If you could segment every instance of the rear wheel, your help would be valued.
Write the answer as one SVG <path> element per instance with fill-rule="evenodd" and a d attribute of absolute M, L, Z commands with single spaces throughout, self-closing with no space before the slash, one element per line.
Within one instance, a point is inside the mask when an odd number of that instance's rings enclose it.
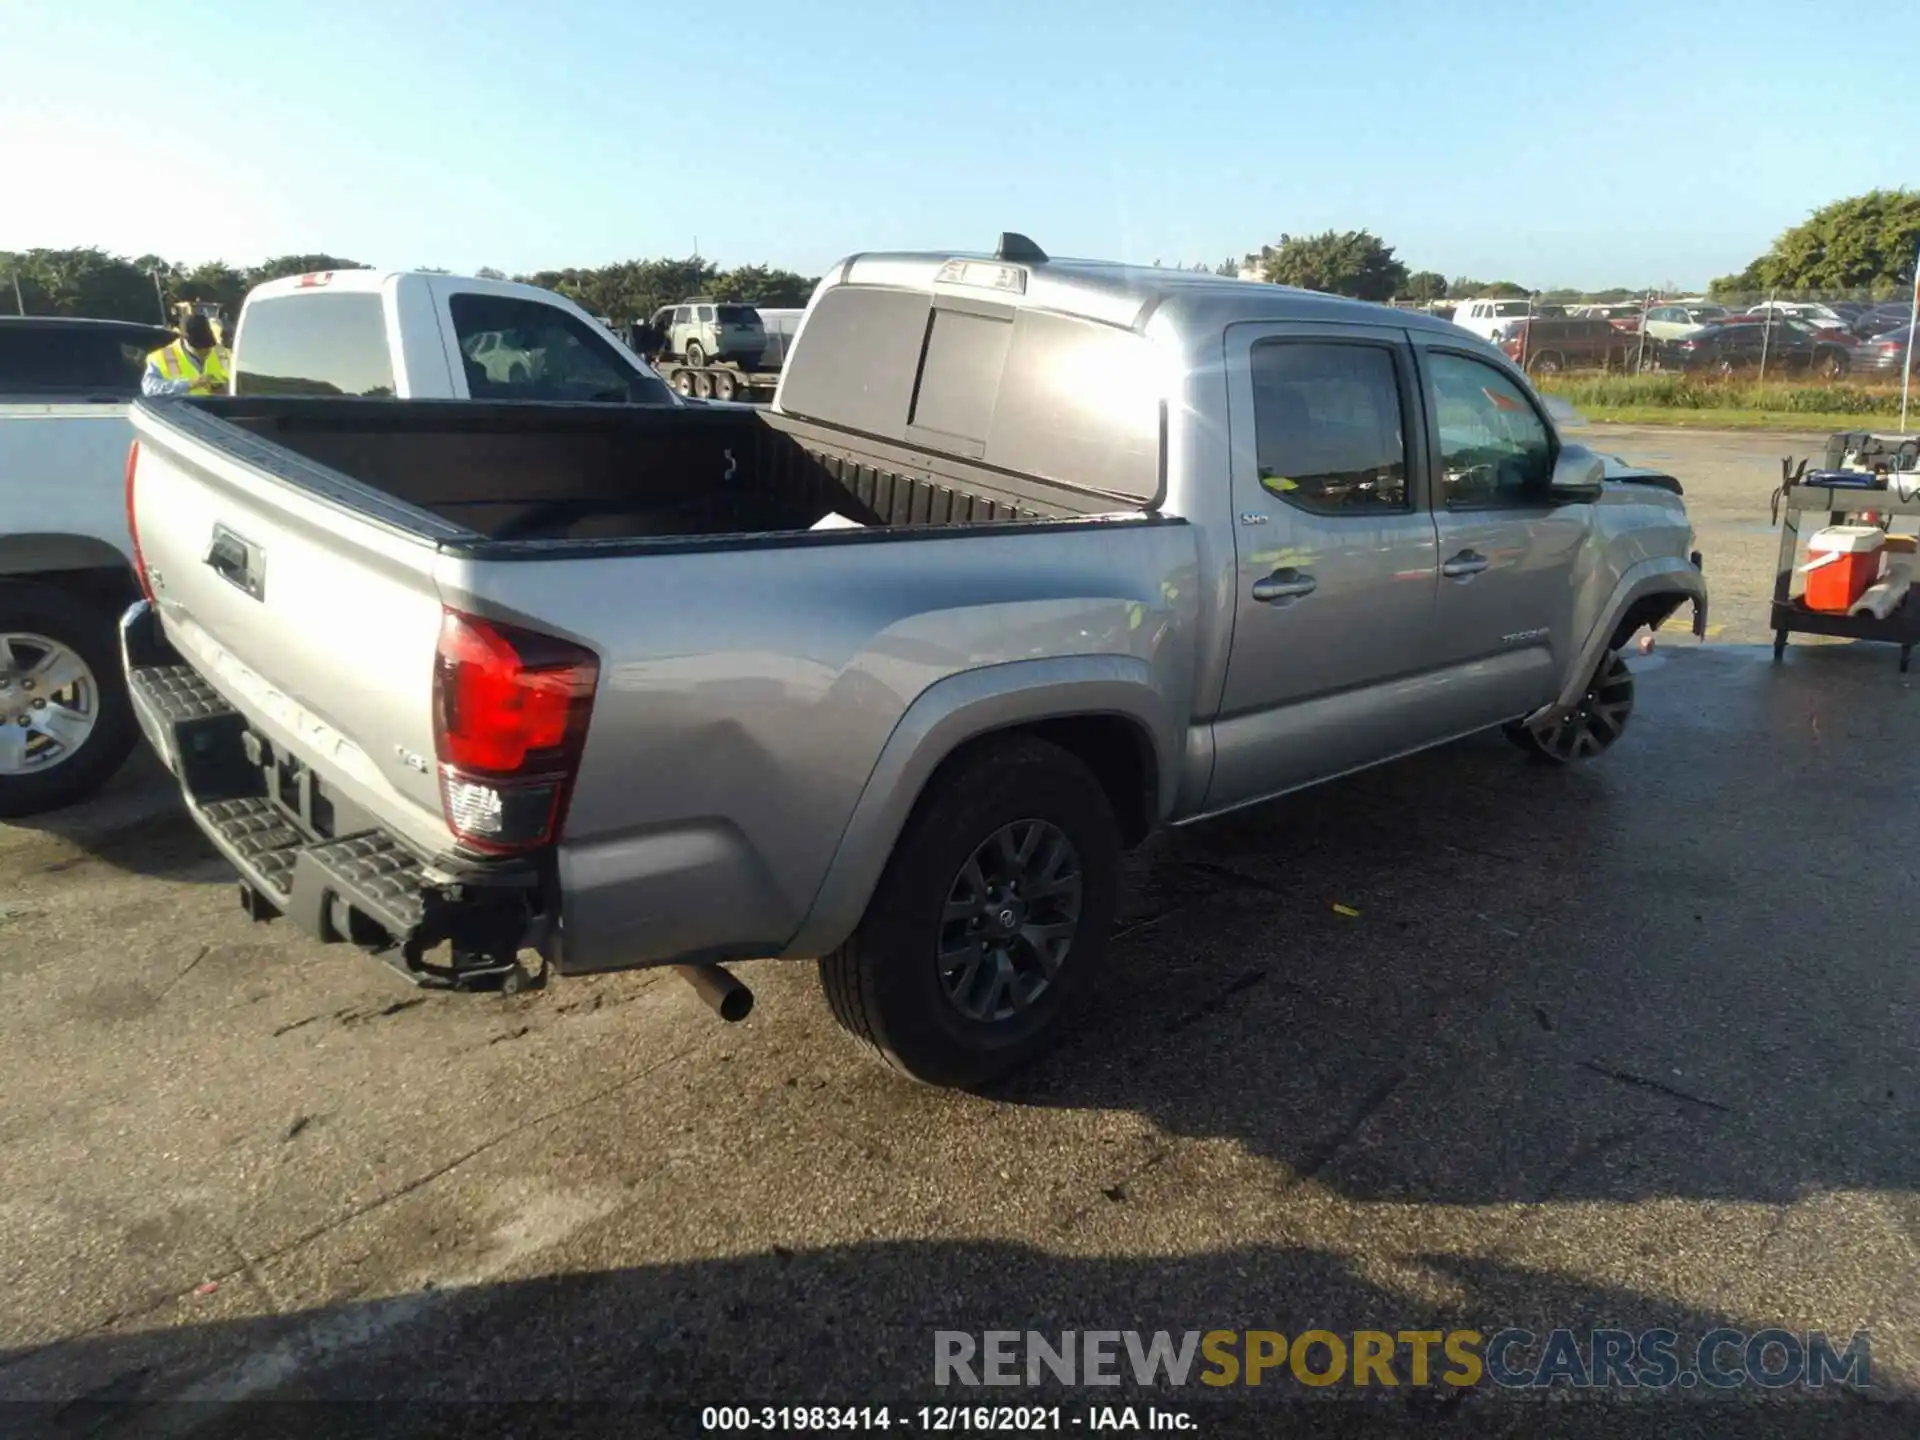
<path fill-rule="evenodd" d="M 1517 745 L 1542 759 L 1561 765 L 1595 757 L 1610 748 L 1622 736 L 1634 709 L 1634 681 L 1623 657 L 1616 650 L 1605 655 L 1579 702 L 1564 718 L 1534 725 L 1514 721 L 1503 732 Z"/>
<path fill-rule="evenodd" d="M 672 387 L 680 396 L 692 398 L 695 394 L 695 377 L 693 372 L 686 369 L 677 369 L 672 376 Z"/>
<path fill-rule="evenodd" d="M 686 359 L 688 364 L 695 367 L 704 366 L 707 362 L 707 356 L 703 346 L 698 341 L 689 341 L 686 347 Z"/>
<path fill-rule="evenodd" d="M 1835 379 L 1845 374 L 1847 369 L 1846 355 L 1837 350 L 1822 351 L 1814 360 L 1813 367 L 1816 374 L 1825 379 Z"/>
<path fill-rule="evenodd" d="M 1564 359 L 1558 352 L 1546 351 L 1532 357 L 1528 367 L 1532 373 L 1544 376 L 1558 374 L 1564 367 Z"/>
<path fill-rule="evenodd" d="M 722 370 L 712 376 L 713 398 L 722 401 L 731 401 L 735 398 L 736 386 L 733 376 Z"/>
<path fill-rule="evenodd" d="M 1024 736 L 983 743 L 944 770 L 915 807 L 855 935 L 819 962 L 822 985 L 837 1021 L 899 1070 L 930 1084 L 971 1087 L 1003 1076 L 1030 1062 L 1054 1040 L 1061 1016 L 1101 966 L 1117 895 L 1120 852 L 1119 827 L 1102 786 L 1079 760 L 1060 748 Z"/>
<path fill-rule="evenodd" d="M 698 398 L 705 399 L 713 399 L 714 391 L 714 378 L 710 373 L 703 371 L 695 373 L 694 379 L 695 393 Z"/>
<path fill-rule="evenodd" d="M 119 769 L 139 738 L 125 686 L 112 619 L 76 597 L 55 587 L 28 584 L 0 587 L 0 816 L 11 817 L 45 812 L 76 802 L 99 788 Z"/>

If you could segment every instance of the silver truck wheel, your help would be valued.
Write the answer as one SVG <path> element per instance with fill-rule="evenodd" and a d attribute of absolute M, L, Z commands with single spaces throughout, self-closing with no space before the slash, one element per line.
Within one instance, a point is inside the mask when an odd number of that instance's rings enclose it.
<path fill-rule="evenodd" d="M 139 736 L 119 666 L 113 622 L 84 600 L 62 589 L 35 583 L 0 586 L 0 817 L 28 815 L 59 808 L 94 791 L 119 768 Z"/>
<path fill-rule="evenodd" d="M 72 759 L 91 736 L 100 712 L 100 688 L 89 665 L 77 652 L 54 638 L 29 632 L 0 632 L 0 729 L 0 776 L 19 776 L 42 772 Z"/>
<path fill-rule="evenodd" d="M 1520 722 L 1506 728 L 1509 738 L 1543 759 L 1564 764 L 1596 757 L 1611 747 L 1624 732 L 1634 708 L 1634 681 L 1623 657 L 1617 652 L 1608 652 L 1576 707 L 1562 719 L 1529 726 Z"/>

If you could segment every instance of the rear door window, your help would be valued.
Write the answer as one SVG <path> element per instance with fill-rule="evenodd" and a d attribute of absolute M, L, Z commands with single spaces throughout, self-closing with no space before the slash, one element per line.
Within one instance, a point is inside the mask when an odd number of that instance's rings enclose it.
<path fill-rule="evenodd" d="M 759 313 L 753 307 L 741 305 L 722 305 L 717 307 L 717 318 L 721 324 L 731 326 L 743 326 L 753 328 L 760 328 L 761 324 Z"/>
<path fill-rule="evenodd" d="M 556 307 L 525 299 L 469 292 L 452 294 L 448 302 L 471 396 L 476 399 L 672 403 L 665 384 L 624 364 L 610 339 L 601 330 Z"/>
<path fill-rule="evenodd" d="M 307 293 L 257 299 L 246 306 L 244 340 L 235 355 L 234 391 L 235 395 L 314 395 L 393 398 L 395 387 L 381 296 L 371 293 Z"/>
<path fill-rule="evenodd" d="M 1412 509 L 1407 474 L 1402 388 L 1394 350 L 1380 343 L 1274 340 L 1256 342 L 1250 353 L 1258 475 L 1262 487 L 1292 505 L 1316 513 L 1337 515 L 1399 513 Z"/>

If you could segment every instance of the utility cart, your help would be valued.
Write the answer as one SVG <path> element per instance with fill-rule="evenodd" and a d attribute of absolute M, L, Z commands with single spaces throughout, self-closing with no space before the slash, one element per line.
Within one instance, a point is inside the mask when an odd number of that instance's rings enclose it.
<path fill-rule="evenodd" d="M 1845 527 L 1851 518 L 1890 531 L 1897 516 L 1920 517 L 1920 469 L 1891 467 L 1909 462 L 1914 436 L 1836 436 L 1827 451 L 1830 468 L 1808 472 L 1806 461 L 1782 461 L 1782 484 L 1773 497 L 1774 518 L 1782 527 L 1770 621 L 1775 662 L 1783 658 L 1789 633 L 1802 633 L 1894 644 L 1900 646 L 1899 670 L 1907 673 L 1913 648 L 1920 643 L 1920 585 L 1908 590 L 1885 615 L 1813 608 L 1807 602 L 1806 587 L 1796 583 L 1802 572 L 1800 557 L 1807 532 L 1818 532 L 1822 526 Z M 1891 556 L 1912 555 L 1912 539 L 1889 533 L 1886 549 Z M 1920 568 L 1920 556 L 1907 562 Z M 1818 517 L 1809 526 L 1802 517 Z"/>

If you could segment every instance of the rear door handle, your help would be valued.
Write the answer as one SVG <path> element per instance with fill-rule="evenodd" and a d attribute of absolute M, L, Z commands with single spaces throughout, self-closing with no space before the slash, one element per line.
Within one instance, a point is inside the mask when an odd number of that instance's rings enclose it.
<path fill-rule="evenodd" d="M 1444 562 L 1441 568 L 1442 575 L 1449 578 L 1467 578 L 1485 571 L 1490 565 L 1489 559 L 1469 549 L 1464 551 Z"/>
<path fill-rule="evenodd" d="M 1272 575 L 1254 584 L 1251 591 L 1253 600 L 1267 603 L 1297 599 L 1313 593 L 1318 583 L 1311 574 L 1287 567 L 1275 571 Z"/>
<path fill-rule="evenodd" d="M 203 562 L 223 579 L 255 600 L 263 600 L 265 557 L 260 547 L 222 525 L 216 524 Z"/>

